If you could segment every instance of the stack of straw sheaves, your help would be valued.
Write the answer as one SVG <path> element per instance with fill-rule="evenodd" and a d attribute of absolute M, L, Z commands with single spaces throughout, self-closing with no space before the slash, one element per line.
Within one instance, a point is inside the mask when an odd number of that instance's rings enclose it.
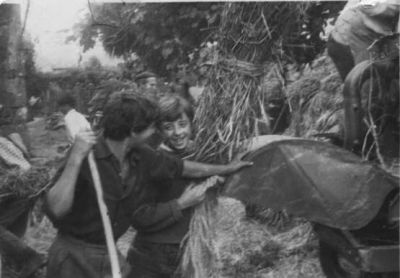
<path fill-rule="evenodd" d="M 209 79 L 201 98 L 195 116 L 195 124 L 198 129 L 195 141 L 198 148 L 194 156 L 195 160 L 210 162 L 226 163 L 232 160 L 235 154 L 247 148 L 241 143 L 246 139 L 260 135 L 260 125 L 268 130 L 270 126 L 265 107 L 268 96 L 260 91 L 260 81 L 267 69 L 265 65 L 280 53 L 282 40 L 288 42 L 300 34 L 298 25 L 295 20 L 304 17 L 309 3 L 303 2 L 258 2 L 254 3 L 227 3 L 222 14 L 221 23 L 217 34 L 220 39 L 218 53 L 216 61 L 209 69 Z M 217 256 L 215 248 L 213 226 L 216 206 L 215 195 L 207 197 L 205 201 L 195 209 L 183 254 L 182 265 L 183 277 L 213 277 Z"/>

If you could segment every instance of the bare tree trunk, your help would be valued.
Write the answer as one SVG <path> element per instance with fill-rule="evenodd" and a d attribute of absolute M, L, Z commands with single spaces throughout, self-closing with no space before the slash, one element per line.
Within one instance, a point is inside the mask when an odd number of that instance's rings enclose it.
<path fill-rule="evenodd" d="M 21 24 L 20 5 L 16 4 L 2 4 L 0 7 L 1 22 L 0 23 L 0 29 L 1 43 L 5 46 L 1 48 L 0 61 L 0 78 L 1 82 L 0 87 L 0 104 L 15 110 L 26 105 L 26 87 L 25 83 L 24 54 L 23 44 L 21 36 Z"/>

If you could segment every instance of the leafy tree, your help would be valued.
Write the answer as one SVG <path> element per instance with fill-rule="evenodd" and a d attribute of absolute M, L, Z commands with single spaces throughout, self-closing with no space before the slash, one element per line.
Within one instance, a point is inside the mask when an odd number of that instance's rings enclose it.
<path fill-rule="evenodd" d="M 206 42 L 225 41 L 224 34 L 218 33 L 224 9 L 228 5 L 247 5 L 247 11 L 254 12 L 267 11 L 272 4 L 267 2 L 242 3 L 199 2 L 195 3 L 121 3 L 89 5 L 90 12 L 85 20 L 76 26 L 76 35 L 68 39 L 79 40 L 85 51 L 93 46 L 99 37 L 106 50 L 112 55 L 124 57 L 127 62 L 133 64 L 130 58 L 134 52 L 139 58 L 140 63 L 162 76 L 169 76 L 171 72 L 177 72 L 180 65 L 196 62 L 201 52 L 201 48 L 206 48 Z M 325 42 L 319 37 L 328 18 L 334 17 L 343 6 L 344 2 L 309 2 L 302 14 L 306 15 L 294 18 L 276 17 L 276 13 L 265 13 L 265 23 L 260 21 L 257 28 L 265 28 L 269 23 L 286 25 L 292 20 L 298 20 L 290 25 L 299 27 L 289 31 L 285 42 L 277 31 L 276 36 L 267 39 L 274 40 L 274 45 L 283 44 L 284 57 L 290 62 L 305 63 L 310 61 L 325 48 Z M 265 30 L 253 30 L 243 25 L 237 25 L 239 35 L 242 31 L 248 35 L 265 33 Z M 291 9 L 287 14 L 296 13 L 296 5 L 286 5 L 282 2 L 276 2 L 276 7 L 282 6 Z M 266 56 L 270 56 L 273 51 L 266 49 Z M 236 22 L 234 18 L 228 18 L 228 21 Z M 139 60 L 135 60 L 136 65 Z"/>
<path fill-rule="evenodd" d="M 136 53 L 146 65 L 161 76 L 167 76 L 169 71 L 177 68 L 179 64 L 189 62 L 188 54 L 206 40 L 212 40 L 211 31 L 218 26 L 220 12 L 223 5 L 219 3 L 140 3 L 124 4 L 120 3 L 96 5 L 90 5 L 91 13 L 87 16 L 86 21 L 76 26 L 77 36 L 68 38 L 74 40 L 78 39 L 85 51 L 93 46 L 99 36 L 105 48 L 110 54 L 126 58 L 130 57 L 132 53 Z"/>

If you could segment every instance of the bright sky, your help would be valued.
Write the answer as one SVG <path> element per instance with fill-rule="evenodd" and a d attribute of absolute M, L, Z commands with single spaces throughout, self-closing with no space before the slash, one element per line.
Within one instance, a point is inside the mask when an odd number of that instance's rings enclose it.
<path fill-rule="evenodd" d="M 100 43 L 95 46 L 95 48 L 83 53 L 81 48 L 77 42 L 65 43 L 65 39 L 72 34 L 72 26 L 81 19 L 88 10 L 88 5 L 86 0 L 30 0 L 30 4 L 28 17 L 26 25 L 26 32 L 30 37 L 35 46 L 35 61 L 38 69 L 44 71 L 50 71 L 54 68 L 77 66 L 80 54 L 82 54 L 81 65 L 92 56 L 96 56 L 101 61 L 102 65 L 112 66 L 117 64 L 121 60 L 113 58 L 106 54 Z M 26 6 L 27 0 L 20 0 L 24 6 L 21 10 L 22 20 L 24 19 L 24 11 Z M 12 0 L 13 3 L 19 0 Z M 96 1 L 91 0 L 92 3 Z"/>

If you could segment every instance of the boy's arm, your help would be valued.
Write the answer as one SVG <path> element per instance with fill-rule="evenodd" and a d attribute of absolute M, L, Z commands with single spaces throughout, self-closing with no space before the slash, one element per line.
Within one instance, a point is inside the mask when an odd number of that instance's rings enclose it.
<path fill-rule="evenodd" d="M 214 176 L 197 185 L 193 183 L 188 186 L 179 198 L 163 203 L 151 203 L 140 206 L 132 215 L 132 224 L 135 229 L 145 232 L 151 232 L 160 231 L 169 226 L 179 221 L 182 217 L 182 211 L 186 209 L 197 205 L 204 200 L 207 189 L 214 186 L 218 183 L 223 181 L 222 177 Z"/>
<path fill-rule="evenodd" d="M 148 203 L 141 206 L 133 212 L 131 219 L 131 223 L 133 227 L 139 231 L 146 232 L 151 232 L 160 231 L 169 226 L 179 221 L 182 217 L 182 212 L 178 204 L 176 199 L 170 201 L 162 203 Z"/>
<path fill-rule="evenodd" d="M 82 163 L 85 158 L 96 141 L 96 137 L 92 131 L 84 131 L 77 135 L 66 164 L 60 176 L 56 181 L 53 187 L 46 193 L 46 209 L 55 219 L 63 217 L 72 207 L 76 184 Z"/>
<path fill-rule="evenodd" d="M 230 163 L 225 165 L 207 164 L 192 161 L 184 160 L 183 165 L 183 169 L 182 176 L 185 177 L 198 178 L 211 176 L 216 175 L 226 175 L 235 172 L 244 167 L 247 167 L 253 165 L 253 162 L 247 161 L 242 161 L 240 156 L 235 159 Z"/>
<path fill-rule="evenodd" d="M 209 164 L 185 160 L 180 159 L 162 152 L 154 150 L 148 147 L 142 147 L 136 151 L 142 152 L 140 156 L 146 168 L 150 177 L 153 181 L 178 178 L 182 177 L 193 178 L 201 178 L 216 175 L 226 175 L 235 172 L 240 169 L 252 165 L 253 163 L 249 161 L 242 161 L 241 159 L 245 153 L 240 154 L 230 163 L 225 165 Z"/>

